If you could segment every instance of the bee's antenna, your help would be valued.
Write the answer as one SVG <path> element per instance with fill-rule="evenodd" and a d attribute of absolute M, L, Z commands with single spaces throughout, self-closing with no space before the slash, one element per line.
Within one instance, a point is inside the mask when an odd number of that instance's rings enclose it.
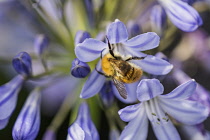
<path fill-rule="evenodd" d="M 109 51 L 111 55 L 115 58 L 116 58 L 111 47 L 111 45 L 107 36 L 106 36 L 108 43 Z"/>

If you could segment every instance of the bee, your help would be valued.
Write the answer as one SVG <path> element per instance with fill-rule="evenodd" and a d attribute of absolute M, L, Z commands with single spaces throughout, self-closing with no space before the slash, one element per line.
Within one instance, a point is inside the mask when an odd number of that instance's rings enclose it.
<path fill-rule="evenodd" d="M 110 43 L 107 37 L 106 37 L 108 41 L 109 53 L 105 54 L 102 58 L 102 53 L 101 54 L 101 59 L 102 59 L 101 64 L 103 72 L 101 72 L 96 69 L 96 70 L 98 73 L 110 78 L 112 78 L 113 82 L 117 89 L 120 95 L 125 99 L 127 99 L 127 93 L 126 88 L 124 84 L 127 83 L 133 83 L 139 80 L 141 77 L 143 73 L 143 72 L 140 67 L 139 67 L 133 63 L 129 62 L 129 60 L 140 60 L 145 58 L 143 57 L 131 57 L 127 59 L 124 60 L 120 55 L 115 55 L 112 48 Z"/>

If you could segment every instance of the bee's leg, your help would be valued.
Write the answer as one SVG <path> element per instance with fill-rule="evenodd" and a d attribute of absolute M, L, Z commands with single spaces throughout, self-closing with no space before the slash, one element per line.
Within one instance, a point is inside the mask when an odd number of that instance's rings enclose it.
<path fill-rule="evenodd" d="M 141 60 L 145 58 L 146 57 L 139 57 L 133 56 L 135 57 L 131 57 L 125 60 L 125 61 L 134 60 Z"/>
<path fill-rule="evenodd" d="M 104 73 L 98 70 L 97 69 L 95 66 L 95 70 L 100 74 L 108 78 L 110 76 L 108 76 Z"/>

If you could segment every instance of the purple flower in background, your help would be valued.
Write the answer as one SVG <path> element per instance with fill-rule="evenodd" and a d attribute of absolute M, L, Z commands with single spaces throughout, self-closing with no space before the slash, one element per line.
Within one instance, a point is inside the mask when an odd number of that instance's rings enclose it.
<path fill-rule="evenodd" d="M 9 82 L 1 86 L 0 87 L 0 119 L 0 130 L 4 128 L 7 124 L 11 115 L 13 112 L 16 106 L 18 94 L 23 84 L 24 80 L 24 78 L 20 75 L 18 75 Z"/>
<path fill-rule="evenodd" d="M 49 43 L 49 38 L 46 36 L 42 34 L 38 35 L 37 34 L 36 40 L 35 38 L 34 45 L 35 51 L 38 56 L 41 56 L 47 48 Z"/>
<path fill-rule="evenodd" d="M 159 37 L 156 33 L 150 32 L 139 35 L 132 38 L 128 40 L 128 33 L 126 27 L 123 22 L 122 22 L 117 19 L 107 27 L 107 37 L 109 40 L 113 49 L 114 54 L 118 54 L 124 58 L 130 58 L 131 56 L 142 57 L 146 57 L 142 60 L 130 61 L 139 66 L 142 70 L 152 74 L 160 75 L 164 75 L 170 72 L 173 66 L 168 62 L 151 55 L 147 55 L 139 51 L 144 51 L 149 50 L 155 48 L 159 45 Z M 101 54 L 107 54 L 109 51 L 108 44 L 98 40 L 90 38 L 79 44 L 77 46 L 75 49 L 75 52 L 78 59 L 84 62 L 89 62 L 94 60 L 101 56 Z M 95 69 L 89 77 L 83 87 L 82 91 L 80 95 L 81 98 L 89 98 L 93 96 L 100 91 L 106 79 L 103 75 L 98 74 L 98 73 Z M 98 71 L 102 71 L 101 66 L 101 61 L 99 61 L 96 67 Z M 127 101 L 132 102 L 134 101 L 131 96 L 128 95 Z M 125 101 L 121 96 L 120 100 Z M 135 99 L 136 101 L 136 96 Z"/>
<path fill-rule="evenodd" d="M 34 140 L 36 137 L 38 133 L 40 125 L 40 109 L 41 95 L 39 91 L 39 89 L 35 89 L 29 96 L 26 101 L 17 119 L 13 128 L 12 135 L 14 140 Z"/>
<path fill-rule="evenodd" d="M 87 104 L 86 103 L 82 103 L 80 106 L 77 118 L 73 124 L 69 127 L 68 132 L 67 140 L 99 140 L 99 135 L 95 126 L 91 119 L 90 112 Z"/>
<path fill-rule="evenodd" d="M 165 10 L 172 23 L 178 28 L 186 32 L 191 32 L 196 30 L 199 26 L 203 24 L 203 22 L 197 11 L 191 6 L 187 3 L 180 0 L 158 0 L 160 4 Z"/>
<path fill-rule="evenodd" d="M 162 35 L 165 27 L 166 25 L 166 21 L 167 23 L 166 18 L 166 14 L 163 8 L 159 5 L 155 5 L 152 9 L 150 19 L 151 19 L 151 23 L 153 31 L 157 32 L 158 35 Z"/>
<path fill-rule="evenodd" d="M 74 41 L 75 45 L 76 45 L 83 42 L 84 40 L 91 37 L 91 36 L 88 32 L 84 31 L 83 31 L 79 30 L 81 31 L 77 31 L 77 33 L 76 33 Z"/>
<path fill-rule="evenodd" d="M 130 39 L 131 38 L 138 35 L 142 33 L 142 28 L 141 30 L 140 24 L 139 26 L 136 22 L 132 21 L 129 21 L 127 24 L 128 35 Z"/>
<path fill-rule="evenodd" d="M 120 139 L 139 139 L 143 140 L 147 138 L 148 128 L 148 119 L 150 120 L 153 130 L 157 138 L 161 140 L 179 140 L 180 137 L 176 129 L 172 123 L 169 117 L 170 116 L 177 120 L 178 122 L 189 125 L 192 125 L 200 123 L 206 119 L 208 115 L 208 108 L 199 103 L 192 101 L 186 99 L 192 95 L 196 87 L 196 83 L 193 79 L 181 85 L 176 88 L 171 92 L 165 95 L 162 95 L 164 90 L 163 85 L 156 79 L 145 79 L 141 80 L 137 88 L 137 98 L 141 103 L 136 104 L 128 106 L 122 109 L 118 112 L 120 116 L 123 121 L 129 122 L 121 134 Z"/>

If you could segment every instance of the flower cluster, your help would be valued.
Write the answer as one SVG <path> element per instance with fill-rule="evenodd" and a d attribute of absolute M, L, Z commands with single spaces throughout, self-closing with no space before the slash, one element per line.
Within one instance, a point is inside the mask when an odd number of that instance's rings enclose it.
<path fill-rule="evenodd" d="M 210 22 L 208 16 L 210 4 L 208 0 L 163 0 L 149 1 L 141 0 L 129 2 L 125 1 L 99 1 L 83 0 L 79 1 L 73 0 L 52 1 L 46 0 L 10 1 L 3 0 L 0 4 L 0 28 L 2 32 L 0 43 L 0 52 L 1 82 L 3 83 L 0 87 L 0 139 L 29 140 L 39 139 L 48 140 L 64 139 L 71 140 L 117 140 L 144 140 L 148 139 L 175 140 L 187 139 L 192 140 L 205 140 L 210 138 L 208 124 L 210 113 L 210 104 L 209 79 L 210 75 L 208 63 L 209 58 L 209 29 L 206 25 Z M 8 79 L 12 80 L 4 84 Z"/>

